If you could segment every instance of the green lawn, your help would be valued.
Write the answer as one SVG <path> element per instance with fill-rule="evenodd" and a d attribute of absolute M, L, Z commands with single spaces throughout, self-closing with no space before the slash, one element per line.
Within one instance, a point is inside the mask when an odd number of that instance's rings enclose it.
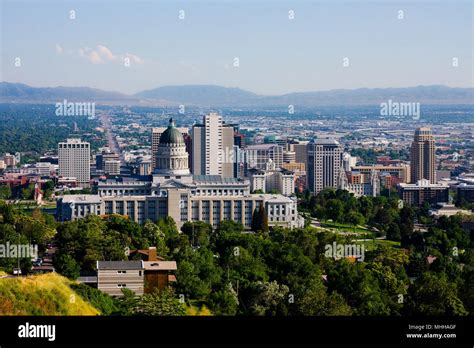
<path fill-rule="evenodd" d="M 364 227 L 359 226 L 355 227 L 355 230 L 353 225 L 340 223 L 329 221 L 330 222 L 326 221 L 325 222 L 321 222 L 321 226 L 325 228 L 328 228 L 343 231 L 341 232 L 363 233 L 367 233 L 372 234 L 373 232 L 368 229 Z"/>

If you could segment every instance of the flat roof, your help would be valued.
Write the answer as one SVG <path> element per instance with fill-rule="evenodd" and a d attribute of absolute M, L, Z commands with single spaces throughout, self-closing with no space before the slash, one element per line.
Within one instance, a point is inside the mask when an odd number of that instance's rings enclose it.
<path fill-rule="evenodd" d="M 240 178 L 221 177 L 220 175 L 193 175 L 193 180 L 195 183 L 202 184 L 219 184 L 240 183 L 244 183 L 244 181 L 239 179 Z"/>
<path fill-rule="evenodd" d="M 340 143 L 336 140 L 332 138 L 317 138 L 312 140 L 313 143 L 319 145 L 340 145 Z"/>
<path fill-rule="evenodd" d="M 274 143 L 270 143 L 272 144 L 259 144 L 249 145 L 243 149 L 246 150 L 265 150 L 270 148 L 273 147 L 277 146 L 282 147 L 281 145 Z"/>
<path fill-rule="evenodd" d="M 142 261 L 97 261 L 97 269 L 100 270 L 139 270 L 143 269 L 143 265 Z"/>
<path fill-rule="evenodd" d="M 61 201 L 64 203 L 101 203 L 101 199 L 99 195 L 95 195 L 91 194 L 90 195 L 86 194 L 77 194 L 75 195 L 65 195 L 58 197 L 63 200 Z"/>
<path fill-rule="evenodd" d="M 147 270 L 177 270 L 177 265 L 176 261 L 162 261 L 159 260 L 155 261 L 144 261 L 144 269 Z"/>

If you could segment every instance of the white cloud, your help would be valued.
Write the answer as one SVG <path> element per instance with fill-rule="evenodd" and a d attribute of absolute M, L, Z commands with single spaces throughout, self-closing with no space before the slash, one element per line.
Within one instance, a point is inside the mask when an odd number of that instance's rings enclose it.
<path fill-rule="evenodd" d="M 101 45 L 97 45 L 96 47 L 96 51 L 100 56 L 102 59 L 109 60 L 115 60 L 116 58 L 109 48 L 108 48 L 105 46 Z"/>
<path fill-rule="evenodd" d="M 82 47 L 78 49 L 67 51 L 68 54 L 75 55 L 85 59 L 93 64 L 104 64 L 109 62 L 113 62 L 123 64 L 124 59 L 127 57 L 132 64 L 141 64 L 145 61 L 137 55 L 131 53 L 119 54 L 114 54 L 109 48 L 104 45 L 98 44 L 94 48 L 86 47 Z M 56 44 L 56 51 L 59 55 L 64 52 L 64 48 L 58 44 Z"/>
<path fill-rule="evenodd" d="M 130 59 L 130 62 L 137 64 L 141 64 L 143 63 L 143 59 L 142 59 L 136 55 L 129 53 L 125 53 L 124 57 L 126 57 Z"/>
<path fill-rule="evenodd" d="M 100 55 L 97 51 L 93 50 L 94 51 L 89 52 L 86 56 L 89 61 L 94 64 L 100 64 L 104 63 L 104 61 Z"/>
<path fill-rule="evenodd" d="M 55 46 L 56 50 L 56 53 L 61 54 L 65 51 L 64 50 L 63 48 L 60 44 L 56 44 Z"/>

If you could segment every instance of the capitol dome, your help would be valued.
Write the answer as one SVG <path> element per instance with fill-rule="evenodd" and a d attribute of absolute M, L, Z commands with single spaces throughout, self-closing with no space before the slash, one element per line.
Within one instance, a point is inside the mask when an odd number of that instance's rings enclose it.
<path fill-rule="evenodd" d="M 188 158 L 189 156 L 186 150 L 186 146 L 183 135 L 181 133 L 175 126 L 172 117 L 169 121 L 169 127 L 161 134 L 156 156 L 156 167 L 153 174 L 158 174 L 170 178 L 174 176 L 190 175 L 188 163 Z"/>
<path fill-rule="evenodd" d="M 175 124 L 172 118 L 169 121 L 169 123 L 168 128 L 161 134 L 160 139 L 160 144 L 168 144 L 183 145 L 185 144 L 183 136 L 179 130 L 175 127 Z"/>

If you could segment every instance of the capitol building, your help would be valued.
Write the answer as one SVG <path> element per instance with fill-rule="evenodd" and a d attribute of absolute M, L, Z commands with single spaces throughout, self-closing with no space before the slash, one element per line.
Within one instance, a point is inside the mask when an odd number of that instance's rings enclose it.
<path fill-rule="evenodd" d="M 149 220 L 155 221 L 168 215 L 175 220 L 178 228 L 188 221 L 201 221 L 211 224 L 215 229 L 223 220 L 232 220 L 241 223 L 246 229 L 250 229 L 254 210 L 263 205 L 267 213 L 269 226 L 280 226 L 290 228 L 303 227 L 304 219 L 298 215 L 296 198 L 289 197 L 279 194 L 252 194 L 250 180 L 237 178 L 228 178 L 217 175 L 191 175 L 189 168 L 188 154 L 183 136 L 170 118 L 168 127 L 161 135 L 155 160 L 156 168 L 151 176 L 138 178 L 124 177 L 100 180 L 97 185 L 97 194 L 87 195 L 68 195 L 57 198 L 57 217 L 59 221 L 75 220 L 91 214 L 102 215 L 117 214 L 124 215 L 139 223 Z"/>

